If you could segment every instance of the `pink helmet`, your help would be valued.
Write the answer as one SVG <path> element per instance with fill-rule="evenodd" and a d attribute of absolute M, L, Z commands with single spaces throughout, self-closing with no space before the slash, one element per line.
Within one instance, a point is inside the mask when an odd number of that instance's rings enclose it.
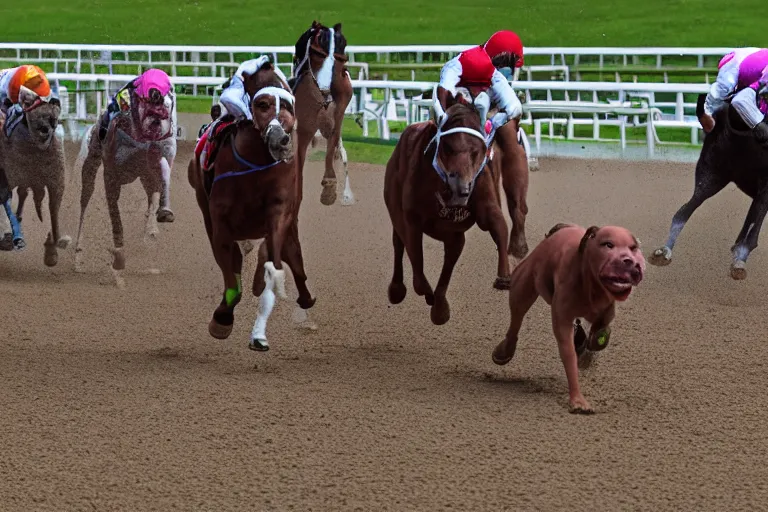
<path fill-rule="evenodd" d="M 168 94 L 171 88 L 171 83 L 169 77 L 163 70 L 152 68 L 146 71 L 135 80 L 135 91 L 137 95 L 147 99 L 152 88 L 157 89 L 163 97 Z"/>
<path fill-rule="evenodd" d="M 768 65 L 763 70 L 762 76 L 758 81 L 758 95 L 768 95 Z"/>

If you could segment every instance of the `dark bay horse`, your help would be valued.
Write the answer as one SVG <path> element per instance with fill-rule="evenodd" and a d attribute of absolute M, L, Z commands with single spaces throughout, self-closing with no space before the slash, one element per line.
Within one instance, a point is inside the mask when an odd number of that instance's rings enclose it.
<path fill-rule="evenodd" d="M 243 74 L 245 89 L 251 99 L 250 108 L 252 118 L 233 123 L 231 119 L 221 118 L 226 127 L 212 135 L 219 139 L 217 152 L 213 163 L 202 162 L 198 150 L 188 166 L 189 183 L 194 189 L 214 256 L 223 276 L 225 292 L 209 324 L 209 334 L 218 339 L 225 339 L 232 333 L 235 307 L 240 301 L 242 293 L 241 277 L 243 257 L 237 242 L 265 238 L 259 250 L 259 260 L 253 283 L 253 294 L 259 297 L 259 311 L 253 327 L 249 349 L 266 352 L 269 348 L 266 336 L 266 325 L 275 303 L 276 294 L 286 299 L 283 258 L 291 270 L 299 292 L 298 305 L 305 315 L 315 302 L 306 285 L 306 277 L 298 230 L 298 219 L 301 185 L 293 150 L 294 98 L 275 72 L 271 63 L 267 62 L 255 74 Z"/>
<path fill-rule="evenodd" d="M 314 20 L 312 26 L 300 36 L 295 46 L 294 65 L 294 77 L 290 81 L 296 100 L 296 114 L 298 137 L 298 168 L 301 182 L 308 148 L 318 130 L 327 141 L 325 171 L 322 181 L 321 204 L 330 205 L 335 203 L 337 196 L 336 188 L 337 179 L 333 164 L 336 157 L 340 156 L 345 172 L 345 189 L 341 204 L 348 205 L 353 203 L 354 199 L 349 182 L 346 151 L 341 138 L 342 126 L 345 111 L 353 95 L 351 79 L 345 65 L 347 58 L 345 53 L 347 42 L 342 32 L 342 26 L 340 22 L 331 29 Z"/>
<path fill-rule="evenodd" d="M 55 132 L 59 122 L 61 108 L 59 98 L 52 98 L 48 101 L 43 101 L 34 93 L 28 90 L 21 89 L 19 103 L 23 110 L 23 115 L 7 137 L 5 133 L 0 133 L 0 175 L 4 173 L 7 177 L 7 185 L 9 192 L 17 187 L 18 203 L 15 215 L 20 230 L 26 200 L 31 192 L 38 219 L 42 222 L 42 204 L 47 190 L 50 221 L 50 230 L 44 243 L 44 262 L 46 266 L 52 267 L 58 264 L 58 249 L 66 249 L 72 240 L 69 236 L 60 234 L 59 215 L 65 190 L 66 176 L 63 141 Z M 16 248 L 22 248 L 25 242 L 21 239 L 16 241 Z"/>
<path fill-rule="evenodd" d="M 494 288 L 509 289 L 510 266 L 507 255 L 508 231 L 501 207 L 499 159 L 489 159 L 490 149 L 487 145 L 480 114 L 474 106 L 458 103 L 451 97 L 448 101 L 449 106 L 439 125 L 431 120 L 406 127 L 385 169 L 384 198 L 393 227 L 394 271 L 388 292 L 389 301 L 393 304 L 401 303 L 407 294 L 403 278 L 403 255 L 407 252 L 413 271 L 413 286 L 417 295 L 425 297 L 427 305 L 431 306 L 431 321 L 437 325 L 445 324 L 450 319 L 450 310 L 446 295 L 452 272 L 464 248 L 465 234 L 476 222 L 482 231 L 489 231 L 498 249 L 498 268 Z M 444 242 L 444 264 L 434 292 L 423 272 L 423 234 Z"/>
<path fill-rule="evenodd" d="M 731 250 L 733 258 L 729 275 L 735 280 L 746 279 L 746 261 L 749 255 L 758 245 L 758 237 L 768 209 L 768 145 L 759 143 L 730 103 L 726 102 L 723 108 L 715 113 L 715 128 L 705 136 L 701 152 L 695 168 L 694 190 L 691 199 L 674 214 L 666 245 L 655 250 L 649 258 L 650 263 L 657 266 L 668 266 L 672 260 L 672 250 L 678 237 L 694 211 L 708 199 L 716 194 L 732 182 L 753 200 L 744 222 Z M 700 95 L 697 107 L 697 114 L 701 119 L 705 95 Z"/>

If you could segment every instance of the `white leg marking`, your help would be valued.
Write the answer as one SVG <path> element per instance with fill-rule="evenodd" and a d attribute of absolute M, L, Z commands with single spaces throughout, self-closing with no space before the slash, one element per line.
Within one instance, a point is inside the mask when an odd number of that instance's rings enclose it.
<path fill-rule="evenodd" d="M 345 206 L 351 205 L 355 203 L 355 198 L 351 188 L 348 167 L 348 161 L 346 149 L 344 147 L 342 139 L 340 138 L 337 150 L 340 155 L 345 174 L 345 185 L 341 203 Z"/>
<path fill-rule="evenodd" d="M 310 318 L 309 314 L 309 310 L 303 309 L 297 305 L 293 312 L 292 318 L 294 323 L 297 328 L 302 329 L 314 331 L 318 328 L 317 324 Z"/>
<path fill-rule="evenodd" d="M 259 304 L 257 316 L 251 334 L 251 344 L 257 346 L 264 350 L 269 347 L 266 336 L 266 329 L 267 321 L 274 307 L 276 300 L 275 290 L 280 298 L 287 298 L 285 291 L 285 271 L 276 269 L 273 262 L 265 262 L 264 269 L 265 288 L 259 299 Z"/>
<path fill-rule="evenodd" d="M 160 165 L 162 173 L 163 182 L 164 190 L 164 204 L 161 205 L 162 210 L 171 210 L 170 193 L 171 171 L 171 166 L 168 161 L 164 156 L 160 161 Z"/>

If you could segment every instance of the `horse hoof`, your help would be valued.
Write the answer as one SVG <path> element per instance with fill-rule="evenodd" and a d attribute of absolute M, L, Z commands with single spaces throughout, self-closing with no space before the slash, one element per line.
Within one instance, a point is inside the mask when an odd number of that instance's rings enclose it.
<path fill-rule="evenodd" d="M 55 252 L 47 252 L 44 256 L 44 264 L 49 267 L 53 267 L 57 265 L 58 261 L 58 254 Z"/>
<path fill-rule="evenodd" d="M 125 257 L 122 249 L 113 251 L 113 261 L 112 266 L 113 270 L 119 271 L 125 269 Z"/>
<path fill-rule="evenodd" d="M 228 325 L 224 325 L 220 324 L 213 318 L 209 323 L 209 334 L 214 338 L 221 340 L 227 339 L 230 335 L 233 329 L 233 324 Z"/>
<path fill-rule="evenodd" d="M 743 261 L 734 261 L 731 266 L 730 275 L 735 280 L 742 280 L 746 279 L 747 275 L 746 268 L 746 263 Z"/>
<path fill-rule="evenodd" d="M 430 316 L 431 320 L 434 325 L 443 325 L 449 321 L 450 317 L 450 308 L 448 303 L 445 299 L 441 299 L 434 304 L 431 308 L 430 312 Z"/>
<path fill-rule="evenodd" d="M 511 278 L 507 276 L 508 277 L 497 277 L 494 282 L 493 287 L 498 290 L 509 290 L 511 286 Z"/>
<path fill-rule="evenodd" d="M 311 297 L 308 299 L 302 299 L 300 296 L 297 300 L 297 304 L 301 309 L 306 310 L 310 309 L 314 306 L 316 302 L 316 298 L 315 297 Z"/>
<path fill-rule="evenodd" d="M 265 352 L 269 350 L 269 345 L 266 339 L 252 339 L 249 344 L 249 349 L 254 351 Z"/>
<path fill-rule="evenodd" d="M 526 241 L 523 239 L 522 241 L 513 243 L 511 240 L 508 249 L 508 254 L 519 260 L 523 259 L 528 253 L 529 249 Z"/>
<path fill-rule="evenodd" d="M 390 304 L 398 304 L 402 302 L 405 298 L 407 294 L 407 289 L 404 283 L 399 283 L 391 282 L 388 289 L 388 296 Z"/>
<path fill-rule="evenodd" d="M 25 249 L 26 247 L 26 242 L 22 239 L 15 239 L 17 240 L 13 240 L 13 250 L 16 251 L 21 251 Z"/>
<path fill-rule="evenodd" d="M 672 259 L 672 251 L 667 246 L 656 249 L 649 258 L 649 262 L 653 265 L 662 267 L 670 264 Z"/>
<path fill-rule="evenodd" d="M 172 211 L 168 209 L 159 210 L 156 215 L 157 221 L 163 223 L 171 223 L 175 221 L 175 216 Z"/>
<path fill-rule="evenodd" d="M 432 306 L 434 306 L 435 302 L 435 298 L 434 294 L 430 292 L 424 295 L 426 304 L 431 307 Z"/>
<path fill-rule="evenodd" d="M 513 358 L 514 354 L 509 356 L 500 354 L 501 350 L 498 346 L 492 353 L 492 359 L 495 364 L 502 366 L 508 364 Z"/>
<path fill-rule="evenodd" d="M 597 332 L 590 336 L 587 342 L 587 349 L 592 352 L 597 352 L 602 350 L 606 348 L 609 342 L 611 330 L 610 327 L 605 327 Z"/>
<path fill-rule="evenodd" d="M 0 241 L 0 251 L 12 251 L 14 248 L 14 246 L 11 233 L 6 233 Z"/>
<path fill-rule="evenodd" d="M 58 249 L 60 249 L 64 250 L 68 248 L 71 243 L 72 240 L 70 236 L 63 236 L 58 240 L 57 245 L 56 243 Z"/>
<path fill-rule="evenodd" d="M 332 186 L 324 187 L 323 191 L 322 191 L 320 200 L 322 204 L 328 206 L 333 205 L 336 201 L 337 197 L 337 193 L 334 185 Z"/>

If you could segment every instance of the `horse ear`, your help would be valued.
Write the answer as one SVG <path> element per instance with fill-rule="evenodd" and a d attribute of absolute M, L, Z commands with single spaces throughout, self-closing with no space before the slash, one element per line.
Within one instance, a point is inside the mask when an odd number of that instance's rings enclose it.
<path fill-rule="evenodd" d="M 447 97 L 446 100 L 446 110 L 448 109 L 457 103 L 459 103 L 457 99 L 454 95 L 449 92 Z"/>
<path fill-rule="evenodd" d="M 245 82 L 249 79 L 251 75 L 246 71 L 243 71 L 242 74 L 242 78 L 243 82 Z"/>
<path fill-rule="evenodd" d="M 320 27 L 321 25 L 317 20 L 313 20 L 311 28 L 314 29 L 316 29 Z"/>
<path fill-rule="evenodd" d="M 342 23 L 338 23 L 334 25 L 334 31 L 338 33 L 341 33 L 342 29 Z"/>
<path fill-rule="evenodd" d="M 24 107 L 28 107 L 32 106 L 39 96 L 31 90 L 24 86 L 21 85 L 19 95 L 19 103 Z"/>

